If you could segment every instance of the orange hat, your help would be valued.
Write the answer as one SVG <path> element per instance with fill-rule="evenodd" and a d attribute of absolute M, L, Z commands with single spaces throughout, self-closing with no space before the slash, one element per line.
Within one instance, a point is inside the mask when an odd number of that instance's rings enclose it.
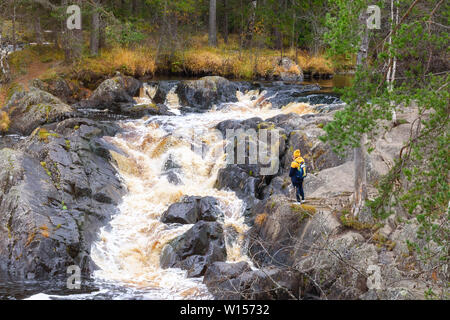
<path fill-rule="evenodd" d="M 299 149 L 295 150 L 293 155 L 294 159 L 300 157 L 301 155 L 301 153 Z"/>

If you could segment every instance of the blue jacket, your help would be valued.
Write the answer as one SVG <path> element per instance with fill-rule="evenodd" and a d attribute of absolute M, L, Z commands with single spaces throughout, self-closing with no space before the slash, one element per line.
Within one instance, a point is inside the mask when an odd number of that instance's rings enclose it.
<path fill-rule="evenodd" d="M 295 168 L 291 167 L 290 170 L 289 175 L 293 184 L 293 185 L 297 185 L 303 182 L 303 170 L 300 166 L 300 168 Z"/>

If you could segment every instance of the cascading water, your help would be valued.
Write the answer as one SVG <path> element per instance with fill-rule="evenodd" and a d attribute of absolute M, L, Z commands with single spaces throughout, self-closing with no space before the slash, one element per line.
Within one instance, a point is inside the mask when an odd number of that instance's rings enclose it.
<path fill-rule="evenodd" d="M 104 137 L 123 152 L 111 152 L 119 173 L 128 189 L 127 194 L 109 225 L 101 229 L 98 241 L 91 246 L 91 257 L 100 269 L 94 272 L 94 285 L 99 290 L 88 293 L 65 295 L 36 294 L 28 299 L 209 299 L 213 298 L 202 283 L 202 278 L 187 278 L 186 271 L 179 269 L 162 269 L 159 264 L 161 251 L 168 242 L 187 231 L 193 225 L 165 224 L 160 221 L 161 215 L 171 204 L 179 201 L 185 196 L 211 196 L 217 199 L 224 216 L 219 222 L 223 224 L 228 262 L 246 261 L 252 264 L 246 253 L 245 233 L 249 227 L 245 224 L 243 215 L 245 204 L 231 191 L 219 190 L 214 187 L 220 169 L 226 167 L 226 157 L 224 153 L 225 139 L 212 129 L 223 120 L 242 120 L 255 117 L 266 119 L 281 114 L 293 113 L 302 114 L 311 113 L 320 108 L 314 101 L 317 95 L 301 96 L 297 94 L 302 88 L 282 86 L 279 91 L 276 86 L 265 90 L 250 90 L 244 93 L 236 91 L 237 102 L 215 106 L 205 113 L 181 115 L 178 97 L 174 88 L 168 91 L 165 103 L 175 116 L 154 116 L 137 120 L 120 120 L 122 132 L 114 137 Z M 146 86 L 146 97 L 137 98 L 138 103 L 149 104 L 156 91 L 154 87 Z M 332 96 L 324 95 L 324 108 L 339 103 Z"/>
<path fill-rule="evenodd" d="M 220 109 L 202 114 L 190 114 L 176 117 L 162 116 L 152 117 L 150 121 L 141 120 L 122 122 L 124 132 L 108 140 L 127 154 L 113 153 L 118 169 L 128 188 L 128 193 L 120 207 L 120 213 L 114 218 L 109 226 L 101 230 L 100 240 L 92 246 L 92 260 L 101 268 L 94 275 L 97 279 L 110 280 L 151 292 L 153 297 L 163 299 L 198 299 L 211 297 L 199 279 L 186 278 L 185 271 L 178 269 L 161 269 L 159 263 L 161 250 L 168 242 L 188 230 L 193 225 L 168 225 L 160 222 L 160 217 L 170 204 L 179 201 L 184 195 L 211 196 L 217 198 L 224 213 L 223 223 L 225 232 L 232 230 L 231 234 L 225 234 L 228 262 L 250 261 L 246 255 L 244 234 L 248 227 L 244 223 L 243 213 L 244 203 L 233 192 L 214 189 L 214 185 L 219 169 L 226 165 L 223 153 L 224 141 L 218 137 L 212 129 L 220 122 L 229 119 L 244 119 L 254 117 L 268 118 L 278 114 L 291 112 L 304 113 L 311 112 L 305 103 L 291 104 L 281 110 L 270 108 L 270 103 L 263 103 L 264 93 L 253 91 L 243 94 L 237 91 L 238 102 L 229 104 Z M 177 184 L 173 183 L 166 173 L 167 163 L 176 164 Z M 195 151 L 199 135 L 207 150 L 201 154 Z M 170 99 L 168 105 L 175 109 L 177 105 L 177 98 L 169 95 Z"/>

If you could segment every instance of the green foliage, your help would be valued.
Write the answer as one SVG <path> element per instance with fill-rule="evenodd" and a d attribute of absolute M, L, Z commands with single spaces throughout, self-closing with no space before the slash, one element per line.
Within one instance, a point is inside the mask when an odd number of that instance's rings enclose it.
<path fill-rule="evenodd" d="M 141 32 L 137 30 L 134 24 L 130 22 L 127 22 L 120 26 L 114 26 L 106 28 L 106 33 L 111 42 L 118 43 L 123 46 L 128 46 L 139 43 L 145 39 L 145 35 Z"/>
<path fill-rule="evenodd" d="M 367 204 L 376 218 L 386 218 L 396 210 L 404 209 L 419 222 L 418 238 L 426 241 L 424 246 L 410 241 L 410 248 L 419 253 L 424 262 L 431 263 L 436 256 L 443 263 L 448 263 L 450 203 L 449 174 L 450 153 L 449 148 L 449 103 L 450 99 L 449 88 L 450 75 L 446 72 L 429 73 L 431 69 L 446 68 L 437 62 L 433 62 L 433 53 L 448 50 L 448 34 L 445 28 L 433 29 L 429 27 L 430 12 L 442 4 L 438 1 L 430 1 L 420 10 L 411 10 L 410 14 L 392 34 L 392 43 L 386 42 L 386 33 L 380 37 L 375 32 L 371 34 L 373 44 L 384 44 L 371 47 L 378 58 L 369 65 L 358 70 L 352 86 L 342 91 L 342 98 L 347 104 L 345 109 L 336 113 L 333 121 L 323 127 L 326 133 L 321 139 L 330 143 L 335 151 L 341 154 L 347 147 L 358 147 L 363 133 L 368 135 L 368 152 L 372 150 L 371 143 L 390 128 L 393 112 L 417 113 L 416 119 L 410 124 L 404 121 L 393 125 L 405 124 L 410 126 L 411 136 L 399 155 L 391 171 L 378 183 L 378 196 Z M 347 6 L 346 1 L 332 0 L 336 15 L 329 15 L 328 20 L 329 31 L 325 36 L 330 46 L 330 52 L 335 55 L 355 51 L 358 47 L 358 38 L 353 29 L 358 30 L 356 10 L 363 8 L 364 1 L 356 1 Z M 397 74 L 401 77 L 392 88 L 387 81 L 387 66 L 392 65 L 392 59 L 396 59 L 398 67 Z M 397 3 L 404 11 L 414 4 L 412 0 Z M 442 16 L 447 16 L 442 22 L 448 22 L 448 11 Z M 443 19 L 435 11 L 436 19 Z"/>
<path fill-rule="evenodd" d="M 357 52 L 359 48 L 361 25 L 359 18 L 360 14 L 367 8 L 369 2 L 365 0 L 355 0 L 351 1 L 343 0 L 328 0 L 329 10 L 326 15 L 326 25 L 328 30 L 324 35 L 324 40 L 328 45 L 328 52 L 332 58 L 341 55 L 348 56 Z"/>

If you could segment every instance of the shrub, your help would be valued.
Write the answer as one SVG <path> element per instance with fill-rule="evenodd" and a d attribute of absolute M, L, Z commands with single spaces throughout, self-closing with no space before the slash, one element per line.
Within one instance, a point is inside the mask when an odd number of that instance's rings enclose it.
<path fill-rule="evenodd" d="M 10 124 L 10 119 L 6 111 L 0 111 L 0 132 L 6 132 L 9 130 Z"/>

